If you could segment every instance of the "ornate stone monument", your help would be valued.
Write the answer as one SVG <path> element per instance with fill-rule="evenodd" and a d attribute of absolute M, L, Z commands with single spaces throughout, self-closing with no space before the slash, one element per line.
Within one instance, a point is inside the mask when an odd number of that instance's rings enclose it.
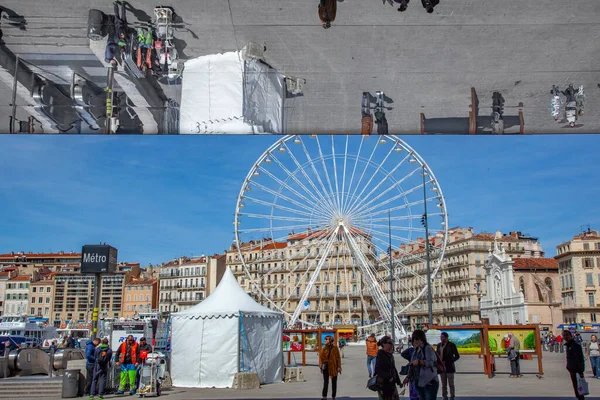
<path fill-rule="evenodd" d="M 481 318 L 489 318 L 489 323 L 493 325 L 509 325 L 524 324 L 528 323 L 528 315 L 523 293 L 514 289 L 514 278 L 512 266 L 512 259 L 498 243 L 494 240 L 494 247 L 485 259 L 484 265 L 486 273 L 486 296 L 481 299 L 480 304 L 480 310 Z"/>

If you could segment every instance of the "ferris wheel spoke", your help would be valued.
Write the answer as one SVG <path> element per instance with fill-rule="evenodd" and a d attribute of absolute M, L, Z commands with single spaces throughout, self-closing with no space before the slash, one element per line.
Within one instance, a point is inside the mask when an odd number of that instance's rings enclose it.
<path fill-rule="evenodd" d="M 243 196 L 243 200 L 247 200 L 258 204 L 266 206 L 270 208 L 273 208 L 281 210 L 300 215 L 311 217 L 311 213 L 288 207 L 280 205 L 281 204 L 272 203 L 262 200 L 247 196 Z"/>
<path fill-rule="evenodd" d="M 328 204 L 332 209 L 332 210 L 336 208 L 332 198 L 331 198 L 330 194 L 327 190 L 315 166 L 315 160 L 312 159 L 303 141 L 301 144 L 308 163 L 322 190 L 323 195 L 325 195 L 326 200 Z M 318 144 L 318 138 L 316 138 L 317 142 Z"/>
<path fill-rule="evenodd" d="M 426 260 L 422 258 L 414 255 L 414 254 L 409 253 L 404 250 L 398 248 L 393 251 L 399 251 L 404 253 L 404 255 L 408 255 L 412 256 L 416 260 L 420 261 L 424 261 Z M 371 237 L 384 245 L 389 247 L 389 243 L 386 241 L 377 236 L 374 235 Z M 402 241 L 418 245 L 421 245 L 418 242 L 410 240 L 411 239 L 402 238 Z M 381 247 L 377 246 L 377 247 L 381 252 L 383 254 L 387 254 L 389 250 L 383 250 Z M 384 236 L 389 236 L 389 233 Z"/>
<path fill-rule="evenodd" d="M 414 186 L 410 189 L 404 190 L 400 193 L 388 199 L 390 201 L 383 201 L 371 206 L 374 202 L 379 200 L 385 194 L 381 194 L 367 202 L 362 204 L 355 212 L 360 215 L 371 212 L 380 208 L 385 205 L 389 204 L 391 202 L 401 198 L 406 202 L 408 202 L 408 195 L 409 195 L 424 187 L 423 183 L 419 183 L 418 185 Z M 389 186 L 394 188 L 398 186 L 396 184 Z M 387 195 L 387 189 L 386 192 Z"/>
<path fill-rule="evenodd" d="M 426 202 L 432 202 L 433 200 L 438 198 L 438 196 L 434 196 L 426 199 L 422 199 L 401 205 L 392 207 L 388 209 L 381 210 L 371 213 L 371 216 L 380 215 L 393 211 L 396 211 L 409 208 L 420 204 L 424 204 Z M 400 196 L 395 196 L 398 197 L 402 197 L 402 195 L 398 195 Z M 385 221 L 388 218 L 384 218 Z M 389 202 L 385 202 L 386 204 Z M 382 205 L 384 205 L 383 202 Z M 373 220 L 375 219 L 370 219 Z"/>
<path fill-rule="evenodd" d="M 346 170 L 348 154 L 349 136 L 346 136 L 345 148 L 343 161 L 343 172 L 342 179 L 341 204 L 341 209 L 344 210 L 345 208 L 345 200 L 346 202 L 345 194 L 346 174 Z"/>
<path fill-rule="evenodd" d="M 375 206 L 371 206 L 371 208 L 367 208 L 374 202 L 378 200 L 385 195 L 390 191 L 397 188 L 401 184 L 413 176 L 413 174 L 419 170 L 415 170 L 410 173 L 387 188 L 384 193 L 372 199 L 368 203 L 364 203 L 362 199 L 357 205 L 354 212 L 359 215 L 369 213 L 374 210 L 397 200 L 401 198 L 406 199 L 406 195 L 417 189 L 414 188 L 409 191 L 403 191 L 396 195 L 389 198 L 384 201 L 379 203 Z M 421 189 L 423 184 L 420 184 Z M 419 188 L 419 184 L 418 186 L 415 188 Z"/>
<path fill-rule="evenodd" d="M 374 200 L 378 199 L 392 190 L 400 184 L 394 179 L 392 175 L 399 169 L 410 156 L 406 155 L 400 162 L 395 165 L 393 169 L 389 171 L 383 179 L 381 179 L 379 183 L 366 195 L 361 199 L 359 194 L 360 201 L 351 208 L 350 213 L 354 209 L 360 210 L 362 204 L 378 189 L 389 179 L 394 181 L 395 183 L 387 188 L 387 189 L 377 196 Z"/>
<path fill-rule="evenodd" d="M 376 151 L 378 146 L 376 145 L 373 149 L 369 157 L 364 163 L 364 167 L 355 188 L 354 187 L 354 191 L 350 197 L 352 199 L 349 206 L 348 207 L 344 212 L 346 212 L 350 209 L 352 209 L 352 206 L 356 200 L 356 191 L 357 191 L 362 180 L 368 168 L 371 164 L 371 162 Z"/>
<path fill-rule="evenodd" d="M 283 171 L 292 179 L 317 203 L 319 208 L 325 212 L 325 208 L 324 206 L 325 200 L 320 192 L 316 187 L 303 168 L 298 163 L 293 153 L 285 143 L 287 151 L 288 156 L 294 161 L 298 169 L 307 180 L 308 184 L 313 188 L 313 191 L 309 190 L 296 176 L 296 174 L 292 172 L 280 161 L 278 157 L 272 156 L 272 158 Z M 314 192 L 315 193 L 319 196 L 315 196 Z"/>
<path fill-rule="evenodd" d="M 393 152 L 394 148 L 392 147 L 385 156 L 383 160 L 375 167 L 376 169 L 362 189 L 360 193 L 359 193 L 351 204 L 348 210 L 353 210 L 354 206 L 357 202 L 359 203 L 363 201 L 363 195 L 369 187 L 375 178 L 379 179 L 379 175 L 380 171 L 388 172 L 383 169 L 383 166 L 389 157 Z M 380 186 L 381 182 L 372 189 L 375 190 Z M 371 160 L 369 160 L 368 164 L 371 164 Z M 387 180 L 387 177 L 382 180 Z"/>
<path fill-rule="evenodd" d="M 423 228 L 417 228 L 408 226 L 404 226 L 392 225 L 391 226 L 392 231 L 408 231 L 425 233 L 425 229 Z M 377 228 L 387 229 L 391 227 L 387 225 L 372 224 L 369 226 L 376 228 Z"/>
<path fill-rule="evenodd" d="M 375 222 L 379 222 L 398 221 L 404 221 L 417 219 L 421 219 L 423 215 L 421 214 L 417 214 L 415 215 L 392 216 L 391 218 L 386 217 L 376 218 L 370 219 L 370 221 Z M 443 214 L 441 213 L 430 213 L 428 212 L 427 214 L 429 218 L 436 216 L 443 216 Z M 385 225 L 384 227 L 386 228 L 389 226 Z"/>
<path fill-rule="evenodd" d="M 296 166 L 297 170 L 300 171 L 307 181 L 309 185 L 313 188 L 314 193 L 318 196 L 323 204 L 323 206 L 328 205 L 333 207 L 333 204 L 328 196 L 326 196 L 327 192 L 323 185 L 321 185 L 323 192 L 317 187 L 306 171 L 303 165 L 301 165 L 297 158 L 289 148 L 286 143 L 287 154 L 288 154 Z M 307 157 L 309 165 L 310 163 L 315 174 L 316 174 L 316 171 L 312 165 L 312 160 L 308 154 L 305 147 L 302 141 L 302 146 Z M 318 173 L 316 176 L 318 177 Z"/>
<path fill-rule="evenodd" d="M 335 207 L 340 214 L 341 212 L 339 208 L 339 204 L 337 204 L 337 196 L 335 196 L 331 182 L 323 153 L 320 142 L 319 138 L 317 135 L 316 140 L 317 146 L 319 154 L 319 158 L 321 162 L 323 170 L 325 174 L 326 179 L 329 189 L 329 193 L 331 197 Z"/>
<path fill-rule="evenodd" d="M 314 210 L 302 203 L 289 197 L 275 191 L 263 185 L 256 182 L 253 182 L 254 185 L 263 190 L 273 195 L 277 198 L 280 198 L 289 202 L 301 208 L 309 211 L 310 212 L 314 211 Z"/>
<path fill-rule="evenodd" d="M 280 184 L 280 188 L 284 188 L 294 194 L 298 197 L 305 201 L 313 207 L 318 210 L 321 210 L 322 208 L 319 204 L 319 202 L 315 203 L 304 196 L 290 186 L 285 182 L 281 180 L 268 171 L 262 168 L 260 169 L 262 170 L 275 181 Z"/>
<path fill-rule="evenodd" d="M 342 197 L 341 199 L 342 194 L 340 193 L 338 181 L 337 167 L 335 149 L 335 141 L 333 136 L 331 137 L 332 147 L 332 152 L 333 158 L 332 156 L 334 175 L 335 186 L 336 192 L 336 196 L 338 208 L 338 212 L 341 214 Z"/>
<path fill-rule="evenodd" d="M 288 231 L 303 230 L 307 228 L 307 226 L 305 225 L 290 225 L 288 226 L 267 227 L 261 228 L 257 228 L 239 229 L 240 234 L 241 233 L 259 233 L 264 232 L 268 233 L 274 231 Z"/>
<path fill-rule="evenodd" d="M 359 147 L 356 155 L 354 158 L 355 161 L 351 176 L 348 185 L 347 194 L 346 199 L 347 197 L 347 201 L 342 211 L 345 213 L 347 212 L 347 204 L 352 200 L 351 193 L 352 184 L 354 181 L 355 174 L 358 164 L 358 163 L 361 158 L 360 156 L 364 142 L 365 139 L 361 137 L 361 139 Z"/>

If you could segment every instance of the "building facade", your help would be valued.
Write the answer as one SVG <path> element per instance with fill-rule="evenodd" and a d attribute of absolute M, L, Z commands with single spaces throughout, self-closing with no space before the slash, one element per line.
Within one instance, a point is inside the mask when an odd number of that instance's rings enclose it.
<path fill-rule="evenodd" d="M 27 315 L 29 311 L 29 296 L 31 281 L 31 275 L 18 275 L 8 280 L 5 295 L 5 314 L 23 314 Z"/>
<path fill-rule="evenodd" d="M 552 258 L 522 258 L 513 260 L 514 283 L 515 289 L 523 293 L 528 312 L 528 323 L 539 324 L 541 329 L 546 329 L 558 335 L 559 331 L 556 327 L 562 322 L 561 298 L 559 289 L 560 283 L 558 271 L 558 262 Z"/>
<path fill-rule="evenodd" d="M 194 258 L 181 257 L 165 264 L 161 266 L 159 275 L 160 283 L 159 311 L 165 315 L 169 313 L 181 311 L 185 310 L 202 301 L 208 294 L 208 274 L 211 257 L 207 256 L 203 256 Z"/>
<path fill-rule="evenodd" d="M 444 325 L 456 323 L 471 323 L 480 322 L 479 302 L 486 292 L 484 265 L 485 258 L 492 249 L 495 241 L 505 250 L 506 254 L 514 260 L 522 258 L 541 257 L 545 254 L 537 238 L 530 237 L 519 232 L 502 233 L 498 231 L 494 234 L 486 233 L 475 233 L 472 227 L 467 228 L 457 227 L 448 230 L 448 239 L 443 261 L 437 274 L 432 276 L 432 307 L 434 324 Z M 396 278 L 396 293 L 401 292 L 400 304 L 408 304 L 419 290 L 423 288 L 426 274 L 426 256 L 424 239 L 419 239 L 414 243 L 404 246 L 395 254 L 405 267 Z M 427 292 L 405 311 L 406 325 L 412 330 L 422 326 L 428 319 Z M 442 237 L 438 234 L 429 238 L 433 244 L 438 245 Z M 435 252 L 431 258 L 433 263 L 438 261 Z"/>
<path fill-rule="evenodd" d="M 32 283 L 31 282 L 29 296 L 29 316 L 50 319 L 53 311 L 54 291 L 54 281 L 50 280 L 40 280 Z"/>
<path fill-rule="evenodd" d="M 600 235 L 597 231 L 589 229 L 587 231 L 577 235 L 571 240 L 557 246 L 557 254 L 554 258 L 558 261 L 558 270 L 560 281 L 561 298 L 563 314 L 563 323 L 597 323 L 600 316 Z"/>
<path fill-rule="evenodd" d="M 133 279 L 124 285 L 123 291 L 122 312 L 121 316 L 125 318 L 134 318 L 138 313 L 154 311 L 158 309 L 158 297 L 159 293 L 158 286 L 158 280 L 154 279 Z"/>

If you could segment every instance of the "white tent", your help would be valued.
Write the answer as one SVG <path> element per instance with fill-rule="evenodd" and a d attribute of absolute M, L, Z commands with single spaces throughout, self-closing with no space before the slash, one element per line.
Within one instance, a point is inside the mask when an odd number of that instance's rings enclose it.
<path fill-rule="evenodd" d="M 227 53 L 203 56 L 187 61 L 183 72 L 179 130 L 180 134 L 207 134 L 216 133 L 239 134 L 269 133 L 274 134 L 283 133 L 283 118 L 285 91 L 285 77 L 261 60 L 251 59 L 244 61 L 241 52 L 229 52 Z"/>
<path fill-rule="evenodd" d="M 174 387 L 231 387 L 236 373 L 241 372 L 257 372 L 261 383 L 281 382 L 283 378 L 283 354 L 282 341 L 283 315 L 257 303 L 241 288 L 231 271 L 227 269 L 221 281 L 213 293 L 200 303 L 189 309 L 172 315 L 172 347 L 171 374 Z"/>

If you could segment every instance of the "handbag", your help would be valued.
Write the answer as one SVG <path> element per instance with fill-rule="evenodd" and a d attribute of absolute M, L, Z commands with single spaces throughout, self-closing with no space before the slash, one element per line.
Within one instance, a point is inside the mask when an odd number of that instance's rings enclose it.
<path fill-rule="evenodd" d="M 582 396 L 589 395 L 589 391 L 588 384 L 584 377 L 581 375 L 577 373 L 576 375 L 577 379 L 577 390 L 578 394 Z"/>
<path fill-rule="evenodd" d="M 367 388 L 373 391 L 377 391 L 376 392 L 383 390 L 382 389 L 378 382 L 378 377 L 379 376 L 375 375 L 368 379 L 367 386 Z"/>
<path fill-rule="evenodd" d="M 436 365 L 437 373 L 440 374 L 444 373 L 446 372 L 446 368 L 444 363 L 441 358 L 439 354 L 433 347 L 434 346 L 430 346 L 436 355 Z"/>
<path fill-rule="evenodd" d="M 410 369 L 410 365 L 405 365 L 401 367 L 400 375 L 406 376 L 407 375 L 408 375 Z"/>

